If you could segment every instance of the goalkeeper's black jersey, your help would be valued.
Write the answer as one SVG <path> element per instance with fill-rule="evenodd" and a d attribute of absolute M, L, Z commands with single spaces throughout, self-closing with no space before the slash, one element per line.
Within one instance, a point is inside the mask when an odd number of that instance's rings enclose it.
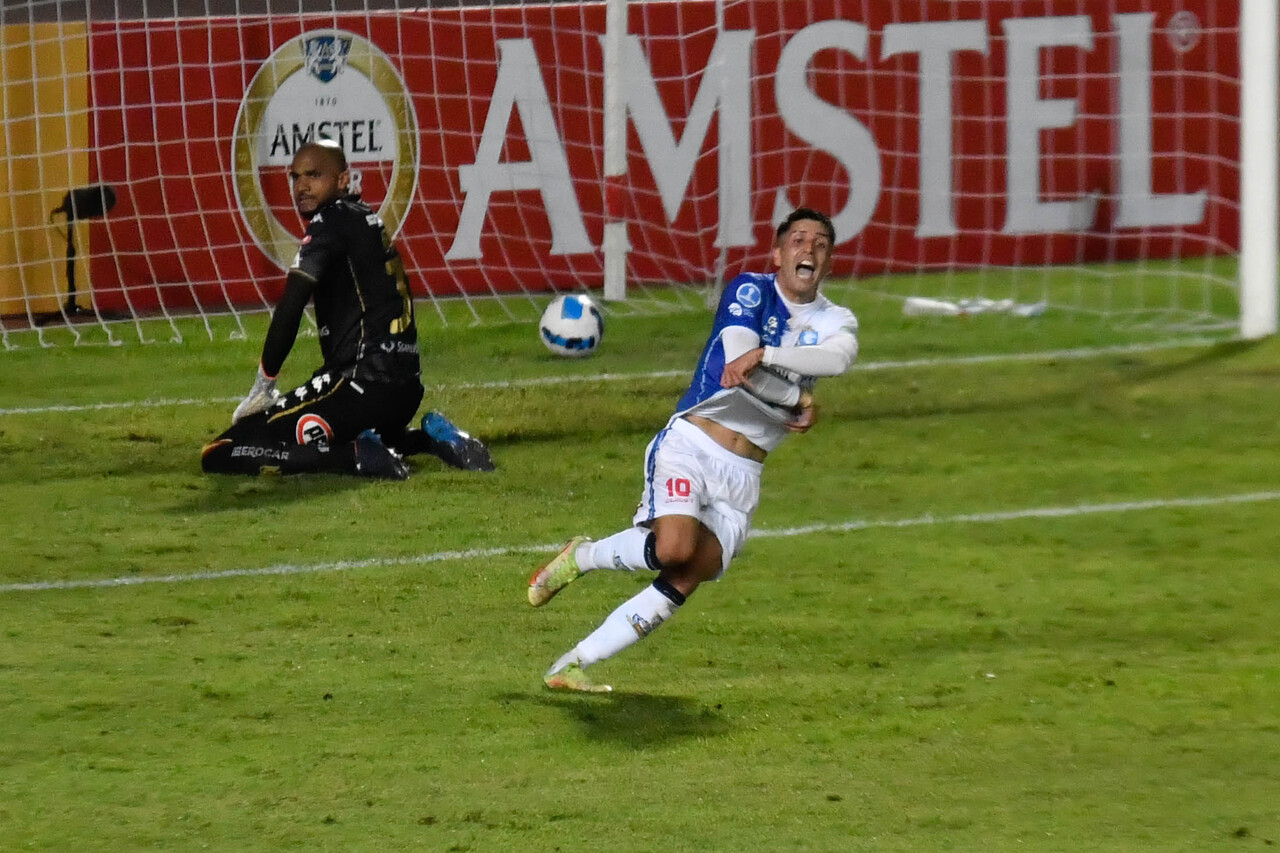
<path fill-rule="evenodd" d="M 324 205 L 312 216 L 291 270 L 315 281 L 313 297 L 324 365 L 320 370 L 358 379 L 385 382 L 414 382 L 421 374 L 412 301 L 403 264 L 380 218 L 356 196 L 347 196 Z"/>

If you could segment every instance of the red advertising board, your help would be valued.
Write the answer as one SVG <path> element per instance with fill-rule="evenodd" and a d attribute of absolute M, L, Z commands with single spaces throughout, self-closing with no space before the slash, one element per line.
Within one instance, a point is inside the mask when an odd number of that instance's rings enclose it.
<path fill-rule="evenodd" d="M 838 275 L 957 266 L 1079 263 L 1230 252 L 1238 245 L 1239 131 L 1238 5 L 1218 2 L 1193 15 L 1135 2 L 864 3 L 847 0 L 743 0 L 726 4 L 722 31 L 712 2 L 630 4 L 627 63 L 628 158 L 619 211 L 628 223 L 630 278 L 651 281 L 705 281 L 725 256 L 730 271 L 761 259 L 778 206 L 807 204 L 831 212 L 837 221 Z M 368 199 L 394 227 L 417 288 L 440 295 L 601 284 L 604 222 L 602 5 L 555 4 L 341 15 L 93 22 L 90 40 L 94 180 L 123 188 L 112 218 L 95 222 L 92 277 L 101 308 L 256 305 L 280 291 L 290 243 L 303 229 L 290 207 L 285 176 L 289 153 L 310 132 L 342 138 Z"/>

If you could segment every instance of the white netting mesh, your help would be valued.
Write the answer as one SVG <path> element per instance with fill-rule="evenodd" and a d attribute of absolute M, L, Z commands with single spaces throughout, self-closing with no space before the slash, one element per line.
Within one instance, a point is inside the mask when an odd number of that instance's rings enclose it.
<path fill-rule="evenodd" d="M 192 322 L 210 334 L 274 303 L 301 226 L 290 205 L 285 172 L 292 149 L 310 133 L 337 137 L 347 150 L 365 195 L 395 227 L 419 296 L 443 322 L 536 316 L 548 291 L 602 287 L 601 231 L 609 220 L 627 222 L 627 276 L 634 305 L 699 305 L 724 276 L 761 261 L 779 213 L 801 203 L 833 213 L 840 245 L 836 272 L 887 296 L 1049 305 L 1172 330 L 1231 328 L 1236 321 L 1235 260 L 1239 245 L 1239 3 L 1170 4 L 1153 0 L 965 0 L 891 3 L 844 0 L 712 0 L 630 3 L 619 69 L 627 117 L 625 177 L 604 179 L 604 3 L 330 4 L 219 2 L 33 2 L 3 6 L 3 187 L 0 191 L 0 306 L 6 347 L 70 332 L 76 339 L 170 339 Z M 71 190 L 106 186 L 118 201 L 101 211 L 102 192 L 81 194 L 70 245 L 62 202 Z"/>

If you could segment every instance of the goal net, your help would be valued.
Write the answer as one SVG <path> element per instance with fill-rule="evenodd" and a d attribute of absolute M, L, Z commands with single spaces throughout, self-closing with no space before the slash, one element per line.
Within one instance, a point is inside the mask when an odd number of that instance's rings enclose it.
<path fill-rule="evenodd" d="M 834 278 L 855 280 L 858 293 L 908 315 L 1002 312 L 1018 317 L 1071 316 L 1150 334 L 1236 334 L 1247 312 L 1261 310 L 1260 334 L 1274 331 L 1275 246 L 1259 255 L 1262 281 L 1242 288 L 1243 153 L 1242 1 L 1171 4 L 1149 0 L 965 0 L 943 3 L 834 0 L 611 0 L 607 2 L 291 3 L 251 0 L 157 3 L 30 0 L 0 8 L 3 182 L 0 188 L 0 313 L 4 346 L 244 334 L 243 317 L 271 310 L 303 229 L 290 201 L 287 167 L 299 143 L 326 136 L 345 147 L 358 189 L 396 234 L 424 317 L 454 323 L 532 319 L 553 292 L 584 291 L 607 297 L 614 312 L 701 306 L 736 272 L 766 264 L 773 226 L 791 208 L 805 204 L 831 213 L 839 240 Z M 1260 87 L 1274 160 L 1274 9 L 1270 11 L 1271 61 Z M 1275 239 L 1274 199 L 1263 200 L 1261 233 Z M 1261 293 L 1260 310 L 1241 297 Z"/>

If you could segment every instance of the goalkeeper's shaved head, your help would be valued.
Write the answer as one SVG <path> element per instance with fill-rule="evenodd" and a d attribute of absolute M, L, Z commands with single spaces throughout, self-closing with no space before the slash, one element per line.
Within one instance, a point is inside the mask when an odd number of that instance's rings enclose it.
<path fill-rule="evenodd" d="M 296 150 L 295 156 L 309 151 L 319 153 L 329 158 L 339 172 L 348 171 L 349 167 L 345 153 L 342 148 L 336 141 L 329 139 L 320 139 L 304 143 Z"/>

